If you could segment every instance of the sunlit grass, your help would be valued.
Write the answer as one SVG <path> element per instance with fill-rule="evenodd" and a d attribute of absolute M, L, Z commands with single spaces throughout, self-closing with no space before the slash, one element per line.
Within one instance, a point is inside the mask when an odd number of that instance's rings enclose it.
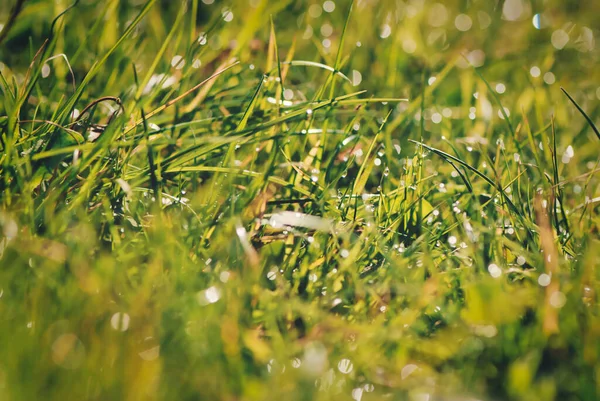
<path fill-rule="evenodd" d="M 416 400 L 595 400 L 599 394 L 598 241 L 600 94 L 594 4 L 570 5 L 511 0 L 498 4 L 370 1 L 304 2 L 254 0 L 169 2 L 83 1 L 69 4 L 34 0 L 0 8 L 0 109 L 2 209 L 0 213 L 0 399 L 378 400 L 382 398 Z"/>

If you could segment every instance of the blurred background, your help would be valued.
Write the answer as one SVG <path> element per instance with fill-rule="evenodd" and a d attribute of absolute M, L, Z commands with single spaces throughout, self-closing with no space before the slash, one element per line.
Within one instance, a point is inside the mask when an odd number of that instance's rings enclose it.
<path fill-rule="evenodd" d="M 366 238 L 377 238 L 376 224 L 342 243 L 355 253 L 335 259 L 339 245 L 325 234 L 274 242 L 260 249 L 260 277 L 249 274 L 233 223 L 226 218 L 242 216 L 259 190 L 248 177 L 229 181 L 207 172 L 170 180 L 163 190 L 171 192 L 164 219 L 153 219 L 149 196 L 137 194 L 130 203 L 131 213 L 112 219 L 114 211 L 108 200 L 122 171 L 103 167 L 98 191 L 73 211 L 62 200 L 79 195 L 71 190 L 46 202 L 43 196 L 32 196 L 45 222 L 31 221 L 18 202 L 14 218 L 0 214 L 3 232 L 31 239 L 3 242 L 0 263 L 0 399 L 227 400 L 374 400 L 384 398 L 417 401 L 452 400 L 594 400 L 599 393 L 600 324 L 596 292 L 597 221 L 590 217 L 573 223 L 575 251 L 592 245 L 575 261 L 565 259 L 559 300 L 561 332 L 548 340 L 541 333 L 541 313 L 547 283 L 536 278 L 544 263 L 535 241 L 519 243 L 519 228 L 491 200 L 489 184 L 477 180 L 475 195 L 487 195 L 485 208 L 467 192 L 454 169 L 433 154 L 423 155 L 423 193 L 439 210 L 428 224 L 442 228 L 428 247 L 394 236 L 386 244 L 395 257 L 385 261 Z M 25 82 L 29 66 L 47 37 L 57 38 L 50 56 L 41 61 L 40 75 L 25 110 L 39 119 L 51 119 L 101 57 L 119 43 L 76 101 L 73 118 L 90 102 L 103 96 L 118 96 L 131 114 L 141 103 L 148 111 L 203 80 L 234 58 L 241 63 L 222 77 L 202 105 L 193 104 L 194 94 L 151 121 L 164 128 L 166 155 L 196 134 L 170 125 L 197 119 L 202 139 L 213 139 L 233 129 L 226 117 L 243 112 L 264 74 L 276 77 L 269 46 L 272 25 L 280 57 L 338 67 L 348 81 L 339 79 L 336 94 L 367 90 L 361 97 L 409 98 L 410 102 L 371 104 L 356 128 L 348 124 L 357 113 L 348 107 L 320 113 L 314 127 L 361 130 L 365 150 L 390 107 L 392 114 L 383 134 L 386 147 L 376 147 L 378 164 L 373 169 L 364 191 L 394 191 L 413 175 L 414 139 L 445 149 L 454 145 L 469 163 L 494 177 L 491 160 L 508 167 L 500 172 L 505 183 L 522 176 L 523 184 L 514 185 L 513 193 L 531 206 L 536 185 L 549 191 L 552 168 L 548 129 L 554 118 L 561 178 L 584 177 L 564 185 L 567 207 L 575 214 L 588 199 L 598 197 L 598 183 L 591 172 L 598 167 L 598 138 L 559 88 L 564 87 L 596 123 L 600 126 L 600 1 L 518 0 L 359 0 L 353 1 L 219 0 L 157 1 L 125 41 L 118 40 L 147 3 L 142 0 L 0 0 L 0 73 L 15 88 Z M 282 95 L 305 115 L 303 102 L 318 97 L 331 72 L 305 64 L 290 68 Z M 273 161 L 279 175 L 294 174 L 280 153 L 273 157 L 251 141 L 237 153 L 257 170 Z M 333 192 L 346 189 L 364 161 L 358 155 L 346 165 L 336 160 Z M 278 87 L 270 79 L 251 123 L 279 113 L 272 100 Z M 289 156 L 302 162 L 317 144 L 318 135 L 294 138 Z M 304 211 L 343 221 L 337 203 L 325 201 Z M 467 215 L 481 233 L 482 250 L 460 220 Z M 108 103 L 100 105 L 95 119 L 104 123 L 117 107 Z M 197 164 L 219 166 L 218 153 Z M 525 120 L 530 124 L 534 146 L 527 142 Z M 295 246 L 302 258 L 288 257 L 288 246 Z M 8 107 L 7 96 L 0 99 L 0 118 Z M 325 249 L 333 249 L 329 266 L 322 258 Z M 369 225 L 373 210 L 359 210 Z M 191 208 L 176 204 L 187 193 Z M 133 159 L 144 169 L 143 151 Z M 452 274 L 424 279 L 437 270 Z M 146 86 L 138 87 L 139 78 L 148 76 Z M 107 160 L 118 154 L 107 147 Z M 324 173 L 317 171 L 314 179 L 323 181 Z M 43 177 L 58 188 L 63 183 Z M 466 261 L 481 269 L 467 269 Z M 536 220 L 530 206 L 528 219 Z"/>
<path fill-rule="evenodd" d="M 426 119 L 435 123 L 427 129 L 440 135 L 444 124 L 459 121 L 452 129 L 468 131 L 473 127 L 463 124 L 474 117 L 470 95 L 478 92 L 481 81 L 472 71 L 478 67 L 509 113 L 530 113 L 534 102 L 539 106 L 533 120 L 539 124 L 553 114 L 561 126 L 573 123 L 565 113 L 573 108 L 554 107 L 567 101 L 559 88 L 564 86 L 590 115 L 597 115 L 600 92 L 599 51 L 597 43 L 600 4 L 593 0 L 567 2 L 548 0 L 447 1 L 443 2 L 420 0 L 402 1 L 356 0 L 343 43 L 341 71 L 359 88 L 379 97 L 417 97 L 448 64 L 457 66 L 436 89 L 436 95 L 427 106 Z M 258 79 L 265 71 L 267 45 L 272 17 L 282 61 L 293 45 L 295 59 L 315 61 L 334 66 L 350 1 L 248 1 L 196 0 L 189 2 L 161 0 L 135 30 L 134 40 L 130 40 L 113 55 L 104 68 L 120 72 L 109 76 L 109 82 L 94 81 L 94 95 L 106 95 L 107 84 L 121 86 L 120 97 L 125 97 L 133 81 L 132 69 L 127 65 L 134 62 L 139 74 L 143 74 L 175 23 L 182 25 L 180 31 L 172 36 L 158 66 L 160 71 L 169 71 L 176 78 L 194 68 L 199 79 L 208 75 L 227 58 L 236 57 L 248 68 L 245 74 L 249 79 Z M 68 59 L 76 82 L 80 82 L 97 57 L 112 46 L 145 2 L 141 1 L 99 1 L 81 0 L 56 23 L 65 30 L 57 30 L 60 37 L 55 54 L 64 54 Z M 22 79 L 32 57 L 48 35 L 55 17 L 72 5 L 69 1 L 24 1 L 19 17 L 7 33 L 0 49 L 0 67 L 14 72 L 17 80 Z M 293 68 L 290 82 L 309 99 L 320 84 L 314 69 Z M 72 83 L 65 57 L 57 57 L 47 63 L 43 73 L 61 78 L 51 85 L 62 85 L 65 91 Z M 0 8 L 0 27 L 6 24 L 15 1 L 5 0 Z M 497 118 L 497 110 L 483 99 L 487 118 Z M 577 118 L 574 123 L 582 129 L 583 120 Z"/>

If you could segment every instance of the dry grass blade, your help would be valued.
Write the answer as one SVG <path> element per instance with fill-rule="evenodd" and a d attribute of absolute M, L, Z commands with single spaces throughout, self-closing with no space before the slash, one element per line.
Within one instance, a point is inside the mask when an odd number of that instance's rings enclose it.
<path fill-rule="evenodd" d="M 559 278 L 558 251 L 556 245 L 556 241 L 547 211 L 547 207 L 545 207 L 541 195 L 537 195 L 535 199 L 536 222 L 539 228 L 539 235 L 546 273 L 551 279 L 550 284 L 546 286 L 545 293 L 545 298 L 543 325 L 544 335 L 549 336 L 559 332 L 558 317 L 558 310 L 553 300 L 559 293 Z"/>

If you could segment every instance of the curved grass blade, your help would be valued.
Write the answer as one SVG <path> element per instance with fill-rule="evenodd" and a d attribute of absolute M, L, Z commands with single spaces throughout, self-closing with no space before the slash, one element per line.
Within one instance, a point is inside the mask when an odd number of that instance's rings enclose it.
<path fill-rule="evenodd" d="M 413 140 L 408 140 L 421 146 L 430 151 L 436 154 L 444 159 L 450 163 L 450 160 L 459 164 L 463 166 L 477 175 L 500 192 L 503 196 L 507 203 L 513 211 L 520 216 L 523 217 L 523 215 L 506 194 L 504 190 L 501 185 L 496 183 L 491 179 L 481 172 L 467 163 L 447 153 L 435 148 L 429 146 L 423 143 Z"/>
<path fill-rule="evenodd" d="M 591 127 L 595 133 L 598 138 L 600 139 L 600 132 L 591 119 L 587 114 L 570 95 L 562 86 L 561 89 L 563 92 L 574 105 L 577 109 L 583 116 Z"/>
<path fill-rule="evenodd" d="M 311 61 L 301 60 L 293 60 L 288 62 L 283 62 L 283 64 L 288 64 L 292 66 L 304 66 L 320 68 L 330 71 L 341 77 L 351 84 L 353 83 L 348 77 L 341 72 L 330 66 L 320 63 Z"/>
<path fill-rule="evenodd" d="M 389 117 L 392 113 L 393 109 L 388 112 L 388 113 L 384 119 L 377 133 L 373 139 L 364 157 L 364 161 L 361 165 L 355 180 L 353 184 L 352 193 L 355 194 L 362 192 L 366 184 L 368 179 L 368 175 L 364 175 L 366 166 L 369 161 L 369 158 L 378 140 L 381 133 L 387 122 Z"/>
<path fill-rule="evenodd" d="M 253 111 L 257 101 L 259 98 L 260 92 L 262 88 L 265 81 L 265 77 L 263 76 L 256 88 L 254 93 L 236 129 L 236 132 L 242 132 L 246 127 L 248 120 L 251 115 Z"/>

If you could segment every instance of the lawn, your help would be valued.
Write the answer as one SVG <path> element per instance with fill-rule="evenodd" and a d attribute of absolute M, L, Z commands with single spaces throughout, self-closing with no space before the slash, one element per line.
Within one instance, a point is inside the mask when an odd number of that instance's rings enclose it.
<path fill-rule="evenodd" d="M 596 400 L 600 398 L 600 136 L 599 1 L 543 0 L 458 1 L 393 0 L 2 0 L 0 14 L 0 400 L 397 400 L 420 401 Z"/>

